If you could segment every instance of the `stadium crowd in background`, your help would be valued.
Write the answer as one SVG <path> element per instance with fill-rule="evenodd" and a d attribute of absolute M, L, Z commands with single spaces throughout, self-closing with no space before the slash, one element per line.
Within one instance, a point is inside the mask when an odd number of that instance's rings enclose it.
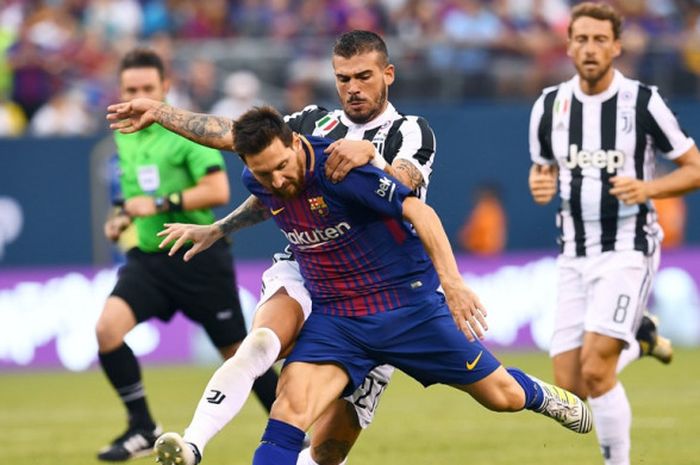
<path fill-rule="evenodd" d="M 323 78 L 327 59 L 321 40 L 351 29 L 369 29 L 383 34 L 392 46 L 398 68 L 411 67 L 394 91 L 397 101 L 419 89 L 423 98 L 450 100 L 471 96 L 534 96 L 543 87 L 574 74 L 565 54 L 566 30 L 569 7 L 578 2 L 565 0 L 378 0 L 363 2 L 352 0 L 279 0 L 274 2 L 219 0 L 200 2 L 192 0 L 6 0 L 0 6 L 0 136 L 15 136 L 27 130 L 36 135 L 76 135 L 93 133 L 101 128 L 90 121 L 115 99 L 114 64 L 123 53 L 139 42 L 147 42 L 162 55 L 177 77 L 168 100 L 196 111 L 210 112 L 216 100 L 226 97 L 227 75 L 248 68 L 260 79 L 260 99 L 286 108 L 285 96 L 294 97 L 297 90 L 308 94 L 308 102 L 332 97 L 332 81 Z M 626 52 L 618 64 L 623 73 L 661 86 L 667 96 L 698 94 L 697 79 L 688 79 L 700 75 L 700 5 L 692 0 L 616 1 L 610 1 L 627 20 L 623 44 Z M 57 108 L 75 115 L 82 123 L 64 127 L 52 116 Z"/>

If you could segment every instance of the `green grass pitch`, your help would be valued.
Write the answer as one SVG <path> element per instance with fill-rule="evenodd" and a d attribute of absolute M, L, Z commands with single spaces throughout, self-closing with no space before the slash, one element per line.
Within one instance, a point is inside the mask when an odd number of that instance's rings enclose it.
<path fill-rule="evenodd" d="M 402 374 L 397 374 L 385 395 L 374 423 L 362 436 L 350 456 L 350 465 L 462 465 L 537 465 L 548 464 L 593 465 L 602 463 L 593 433 L 583 436 L 568 432 L 549 419 L 530 413 L 498 414 L 487 411 L 466 395 L 442 386 L 426 389 Z M 82 373 L 0 373 L 0 450 L 3 463 L 14 465 L 96 465 L 95 451 L 124 429 L 124 415 L 115 396 L 100 371 Z M 634 410 L 632 464 L 697 465 L 700 461 L 700 349 L 677 351 L 674 363 L 666 368 L 650 358 L 635 363 L 621 376 Z M 153 367 L 145 366 L 144 378 L 152 410 L 165 430 L 182 431 L 189 421 L 200 394 L 214 367 Z M 204 463 L 214 465 L 249 465 L 266 420 L 261 406 L 251 397 L 241 414 L 214 439 L 206 450 Z M 514 365 L 546 380 L 551 380 L 551 370 L 547 356 L 541 353 L 499 354 L 505 365 Z M 151 457 L 131 462 L 137 464 L 155 463 Z"/>

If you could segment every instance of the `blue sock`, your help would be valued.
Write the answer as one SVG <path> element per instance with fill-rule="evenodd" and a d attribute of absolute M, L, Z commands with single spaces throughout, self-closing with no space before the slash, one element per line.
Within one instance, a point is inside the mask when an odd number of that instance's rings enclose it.
<path fill-rule="evenodd" d="M 253 465 L 295 465 L 297 461 L 298 455 L 302 448 L 305 432 L 287 423 L 273 419 L 269 419 L 268 423 L 259 445 L 253 457 Z"/>
<path fill-rule="evenodd" d="M 518 383 L 522 388 L 525 394 L 525 408 L 528 409 L 533 410 L 541 406 L 544 400 L 544 395 L 539 384 L 532 379 L 532 378 L 522 371 L 519 368 L 506 368 L 509 373 Z"/>

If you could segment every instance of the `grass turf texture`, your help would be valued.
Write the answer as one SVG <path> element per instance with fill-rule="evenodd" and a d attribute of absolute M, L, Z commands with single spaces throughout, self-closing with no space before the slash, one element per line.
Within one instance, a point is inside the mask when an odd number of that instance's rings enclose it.
<path fill-rule="evenodd" d="M 566 431 L 551 420 L 529 412 L 514 414 L 496 414 L 483 409 L 466 395 L 442 386 L 425 389 L 401 373 L 396 374 L 380 406 L 374 423 L 360 438 L 350 457 L 350 463 L 357 465 L 428 465 L 435 464 L 506 465 L 553 464 L 586 465 L 602 464 L 594 434 L 582 436 Z M 4 463 L 16 465 L 96 464 L 95 451 L 123 430 L 126 421 L 120 404 L 100 371 L 82 373 L 0 373 L 0 444 Z M 700 349 L 677 351 L 673 364 L 666 367 L 648 358 L 629 366 L 622 376 L 633 410 L 633 437 L 632 464 L 688 465 L 700 463 L 700 425 L 697 418 L 700 409 Z M 152 411 L 165 430 L 182 431 L 189 421 L 200 395 L 214 367 L 144 367 L 144 379 Z M 259 403 L 252 396 L 240 415 L 212 441 L 206 451 L 204 463 L 214 465 L 248 465 L 267 419 Z M 549 359 L 542 353 L 498 354 L 506 366 L 514 365 L 546 380 L 552 380 Z M 152 457 L 130 462 L 136 464 L 155 463 Z"/>

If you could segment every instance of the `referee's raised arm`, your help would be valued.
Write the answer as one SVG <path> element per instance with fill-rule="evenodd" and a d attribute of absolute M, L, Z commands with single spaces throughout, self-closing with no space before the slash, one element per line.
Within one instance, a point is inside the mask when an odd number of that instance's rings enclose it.
<path fill-rule="evenodd" d="M 144 98 L 137 98 L 127 102 L 122 102 L 108 106 L 107 118 L 110 122 L 110 128 L 125 134 L 134 133 L 151 125 L 157 123 L 169 130 L 199 144 L 222 150 L 231 150 L 233 146 L 233 121 L 229 118 L 192 112 L 173 107 L 161 101 Z"/>

